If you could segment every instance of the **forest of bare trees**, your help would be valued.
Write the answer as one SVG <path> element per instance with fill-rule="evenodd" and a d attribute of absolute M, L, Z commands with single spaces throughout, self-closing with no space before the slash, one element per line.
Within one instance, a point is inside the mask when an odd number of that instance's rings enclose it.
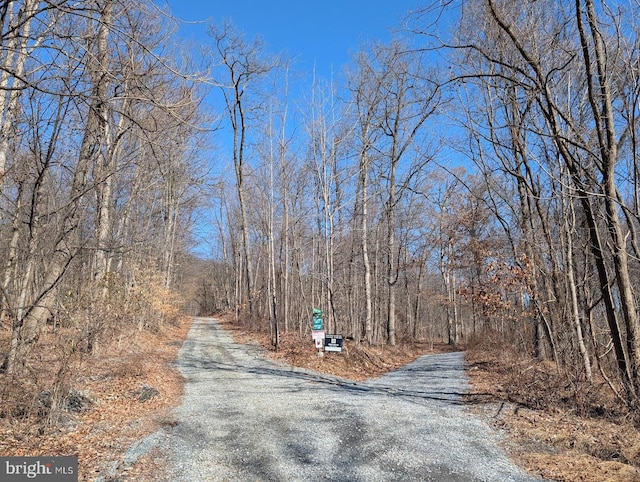
<path fill-rule="evenodd" d="M 326 329 L 368 344 L 396 344 L 428 339 L 457 344 L 491 335 L 533 357 L 553 361 L 567 380 L 604 381 L 621 403 L 636 408 L 640 402 L 640 326 L 637 289 L 640 272 L 640 177 L 638 131 L 640 76 L 637 3 L 528 1 L 517 3 L 494 0 L 436 1 L 409 15 L 393 41 L 363 46 L 342 73 L 330 79 L 297 73 L 296 64 L 228 23 L 212 24 L 203 50 L 175 48 L 173 19 L 151 1 L 108 0 L 56 1 L 15 0 L 0 2 L 0 343 L 2 373 L 15 386 L 34 376 L 33 363 L 42 362 L 43 344 L 54 338 L 61 376 L 78 354 L 89 355 L 104 340 L 161 323 L 178 291 L 192 313 L 231 312 L 244 323 L 269 330 L 276 348 L 281 332 L 309 333 L 313 307 L 324 311 Z M 195 232 L 206 239 L 209 251 L 203 260 L 194 255 Z"/>
<path fill-rule="evenodd" d="M 121 337 L 130 330 L 158 325 L 170 311 L 168 303 L 179 260 L 188 249 L 188 230 L 197 201 L 199 179 L 204 173 L 196 156 L 201 132 L 196 121 L 201 122 L 198 88 L 191 77 L 177 73 L 189 59 L 171 59 L 168 54 L 168 19 L 153 3 L 114 0 L 45 2 L 26 0 L 0 2 L 0 260 L 0 321 L 1 329 L 0 364 L 5 377 L 0 395 L 4 409 L 11 410 L 8 401 L 31 392 L 33 387 L 47 388 L 55 404 L 65 395 L 70 371 L 103 340 Z M 38 368 L 55 366 L 53 380 L 50 371 Z"/>
<path fill-rule="evenodd" d="M 639 273 L 638 223 L 640 202 L 637 133 L 639 83 L 637 2 L 609 4 L 589 0 L 520 2 L 478 0 L 434 2 L 409 15 L 402 35 L 390 43 L 367 46 L 354 56 L 341 80 L 315 78 L 298 98 L 288 88 L 289 64 L 269 57 L 261 44 L 228 27 L 212 31 L 216 50 L 210 63 L 227 107 L 221 123 L 233 131 L 235 178 L 217 187 L 212 196 L 217 222 L 212 276 L 200 290 L 204 311 L 231 310 L 250 323 L 269 326 L 276 346 L 279 331 L 309 332 L 312 306 L 323 310 L 327 327 L 361 342 L 390 344 L 428 338 L 460 344 L 472 337 L 496 336 L 526 354 L 553 361 L 568 380 L 590 383 L 597 377 L 628 407 L 640 402 L 640 357 L 637 284 Z"/>

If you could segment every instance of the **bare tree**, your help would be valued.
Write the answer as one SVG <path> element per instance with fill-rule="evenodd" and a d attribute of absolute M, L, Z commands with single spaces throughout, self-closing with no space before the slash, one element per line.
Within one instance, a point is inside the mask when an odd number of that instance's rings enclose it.
<path fill-rule="evenodd" d="M 176 77 L 166 63 L 150 52 L 162 50 L 157 18 L 146 14 L 144 2 L 135 6 L 127 1 L 106 0 L 98 2 L 59 3 L 43 5 L 39 2 L 5 2 L 0 10 L 6 31 L 2 30 L 3 54 L 2 80 L 3 123 L 11 122 L 11 128 L 0 133 L 5 162 L 3 180 L 10 187 L 1 201 L 12 228 L 0 231 L 0 248 L 5 256 L 2 284 L 2 318 L 11 320 L 11 341 L 6 362 L 9 372 L 18 376 L 21 365 L 29 362 L 29 352 L 36 347 L 40 333 L 51 323 L 55 327 L 62 321 L 78 332 L 74 342 L 92 348 L 96 323 L 106 324 L 103 316 L 89 316 L 78 323 L 65 304 L 70 292 L 83 285 L 87 314 L 98 313 L 101 301 L 91 294 L 97 285 L 104 289 L 140 261 L 141 249 L 130 232 L 149 232 L 141 226 L 152 216 L 134 217 L 135 206 L 143 205 L 145 174 L 128 176 L 144 164 L 140 158 L 153 149 L 155 132 L 146 122 L 149 110 L 161 110 L 176 122 L 165 122 L 168 132 L 180 131 L 178 126 L 187 121 L 185 110 L 178 114 L 175 106 L 191 96 L 175 100 L 166 95 L 167 79 Z M 171 229 L 168 264 L 174 264 L 177 225 Z M 177 134 L 186 140 L 185 130 Z M 167 279 L 173 270 L 167 265 Z M 148 204 L 146 214 L 154 208 Z"/>
<path fill-rule="evenodd" d="M 634 177 L 625 171 L 624 157 L 630 134 L 637 126 L 630 124 L 628 93 L 635 92 L 635 84 L 623 67 L 638 54 L 633 51 L 635 29 L 625 26 L 625 16 L 591 0 L 578 0 L 572 5 L 549 2 L 530 2 L 515 11 L 508 2 L 493 0 L 465 2 L 459 39 L 439 46 L 453 49 L 464 59 L 454 80 L 478 86 L 476 92 L 489 94 L 487 123 L 476 134 L 501 149 L 511 143 L 517 155 L 535 153 L 535 162 L 519 163 L 520 168 L 508 170 L 513 179 L 525 181 L 528 205 L 537 209 L 541 194 L 552 200 L 547 206 L 560 206 L 558 184 L 569 182 L 580 209 L 579 214 L 590 252 L 586 269 L 592 269 L 598 280 L 596 297 L 613 343 L 615 362 L 627 403 L 637 407 L 639 397 L 638 314 L 633 274 L 638 262 L 629 255 L 636 227 L 622 193 L 634 187 L 628 183 Z M 564 335 L 557 327 L 566 322 L 560 310 L 550 315 L 540 308 L 538 314 L 544 320 L 551 340 Z M 561 300 L 565 297 L 564 282 L 559 278 L 561 270 L 554 267 L 552 273 L 556 276 L 547 293 Z M 571 225 L 571 211 L 556 209 L 556 226 Z M 495 114 L 508 102 L 517 107 L 511 117 Z M 554 224 L 548 224 L 549 248 L 556 244 Z M 576 312 L 590 312 L 594 307 L 577 307 L 571 302 L 574 328 Z M 536 194 L 532 180 L 547 177 L 547 181 Z M 506 138 L 496 134 L 510 130 L 519 134 Z M 535 209 L 521 214 L 531 217 Z M 631 88 L 620 88 L 629 80 Z M 550 260 L 551 248 L 543 257 Z M 569 178 L 560 176 L 564 168 Z M 505 92 L 512 92 L 510 102 Z"/>
<path fill-rule="evenodd" d="M 376 75 L 364 54 L 359 54 L 357 61 L 357 69 L 352 75 L 350 81 L 350 88 L 355 106 L 356 124 L 356 141 L 358 148 L 358 179 L 356 195 L 358 226 L 360 241 L 360 248 L 364 272 L 365 315 L 364 322 L 363 338 L 370 344 L 374 342 L 374 323 L 372 273 L 370 254 L 369 231 L 369 179 L 371 167 L 371 159 L 376 139 L 375 128 L 378 114 L 376 110 L 379 106 L 382 93 L 380 86 L 382 79 Z"/>
<path fill-rule="evenodd" d="M 428 151 L 429 142 L 422 137 L 422 127 L 439 105 L 437 82 L 428 79 L 429 75 L 420 57 L 398 41 L 388 46 L 376 45 L 369 56 L 362 54 L 359 58 L 360 82 L 355 89 L 356 104 L 360 117 L 363 152 L 361 156 L 361 191 L 366 194 L 367 172 L 370 153 L 365 152 L 370 149 L 374 154 L 379 177 L 386 180 L 384 207 L 386 234 L 385 238 L 387 299 L 386 328 L 387 342 L 394 345 L 396 341 L 396 285 L 399 277 L 398 262 L 400 252 L 396 237 L 396 214 L 400 200 L 415 178 L 424 171 L 425 166 L 433 154 Z M 361 226 L 363 239 L 363 253 L 367 251 L 365 225 Z M 362 209 L 366 209 L 367 200 L 365 196 L 360 199 Z M 366 224 L 366 216 L 363 212 L 362 222 Z"/>
<path fill-rule="evenodd" d="M 275 66 L 275 62 L 265 52 L 263 43 L 258 39 L 247 41 L 230 23 L 220 27 L 212 26 L 210 32 L 214 45 L 216 59 L 222 63 L 220 77 L 215 81 L 223 95 L 227 118 L 233 133 L 232 153 L 241 220 L 242 244 L 245 288 L 250 317 L 255 317 L 253 277 L 254 278 L 249 237 L 249 226 L 246 197 L 247 151 L 251 117 L 260 103 L 256 98 L 252 98 L 252 89 L 258 86 L 260 82 Z"/>

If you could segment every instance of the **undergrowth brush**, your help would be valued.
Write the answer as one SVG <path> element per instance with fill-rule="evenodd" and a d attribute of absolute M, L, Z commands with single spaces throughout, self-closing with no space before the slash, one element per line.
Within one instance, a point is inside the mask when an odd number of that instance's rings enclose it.
<path fill-rule="evenodd" d="M 515 443 L 510 445 L 511 452 L 528 470 L 551 480 L 593 482 L 607 480 L 624 481 L 640 481 L 640 428 L 638 414 L 629 410 L 613 392 L 608 382 L 597 371 L 589 382 L 580 369 L 575 367 L 559 367 L 549 360 L 539 360 L 527 355 L 526 350 L 519 350 L 497 337 L 487 336 L 468 342 L 466 355 L 473 388 L 467 400 L 480 406 L 496 425 L 508 432 Z"/>

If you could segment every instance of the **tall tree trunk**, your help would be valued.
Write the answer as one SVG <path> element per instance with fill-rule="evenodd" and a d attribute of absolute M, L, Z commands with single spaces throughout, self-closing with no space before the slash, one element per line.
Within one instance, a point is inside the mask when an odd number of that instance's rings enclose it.
<path fill-rule="evenodd" d="M 244 154 L 245 130 L 243 126 L 240 135 L 241 139 L 236 152 L 234 154 L 234 162 L 237 186 L 237 193 L 240 210 L 242 243 L 242 257 L 244 272 L 245 293 L 248 304 L 249 315 L 252 323 L 254 322 L 255 310 L 254 301 L 253 282 L 254 278 L 253 267 L 251 260 L 251 250 L 249 238 L 249 227 L 245 197 L 244 176 Z M 234 138 L 238 135 L 234 132 Z M 244 119 L 242 123 L 244 126 Z"/>
<path fill-rule="evenodd" d="M 358 188 L 360 209 L 361 250 L 364 273 L 365 316 L 364 325 L 364 338 L 368 344 L 373 344 L 373 311 L 370 258 L 369 253 L 368 228 L 368 168 L 368 154 L 362 151 L 360 161 L 359 184 Z"/>
<path fill-rule="evenodd" d="M 68 201 L 61 213 L 61 226 L 59 226 L 57 239 L 53 242 L 55 248 L 47 266 L 47 271 L 43 274 L 41 287 L 33 302 L 14 323 L 12 339 L 17 340 L 12 343 L 8 360 L 8 370 L 12 371 L 19 364 L 21 356 L 26 348 L 37 340 L 39 332 L 54 308 L 57 286 L 75 256 L 74 239 L 82 213 L 82 200 L 88 194 L 87 177 L 91 164 L 95 162 L 99 151 L 103 148 L 106 129 L 106 95 L 108 82 L 109 62 L 108 38 L 109 28 L 113 20 L 113 0 L 106 0 L 99 14 L 95 52 L 88 67 L 92 84 L 92 95 L 83 137 L 74 174 Z"/>
<path fill-rule="evenodd" d="M 567 282 L 569 286 L 569 290 L 571 302 L 571 314 L 575 328 L 577 343 L 582 359 L 586 377 L 588 381 L 592 381 L 592 372 L 590 358 L 584 340 L 583 331 L 580 316 L 575 276 L 572 233 L 567 228 L 567 250 L 566 254 L 567 258 Z"/>
<path fill-rule="evenodd" d="M 396 342 L 396 286 L 398 278 L 398 274 L 396 262 L 395 229 L 395 206 L 396 202 L 395 195 L 395 161 L 391 173 L 390 188 L 387 212 L 387 244 L 386 248 L 387 252 L 387 286 L 388 290 L 387 339 L 388 344 L 394 346 Z"/>
<path fill-rule="evenodd" d="M 290 250 L 289 201 L 288 177 L 286 159 L 286 150 L 284 134 L 285 127 L 283 122 L 281 137 L 281 142 L 279 152 L 282 181 L 283 183 L 283 216 L 281 249 L 280 249 L 282 285 L 281 287 L 282 297 L 283 328 L 285 333 L 289 332 L 290 292 L 290 283 L 289 279 L 290 273 Z"/>
<path fill-rule="evenodd" d="M 18 102 L 23 90 L 24 85 L 23 80 L 25 72 L 25 65 L 31 50 L 41 43 L 42 38 L 38 39 L 29 47 L 32 22 L 38 11 L 40 0 L 24 0 L 19 10 L 15 13 L 14 8 L 20 2 L 12 1 L 6 2 L 2 14 L 2 20 L 7 26 L 7 37 L 4 36 L 5 30 L 1 30 L 3 47 L 0 57 L 0 170 L 0 192 L 2 191 L 3 181 L 7 169 L 6 165 L 11 133 L 18 110 Z"/>
<path fill-rule="evenodd" d="M 576 0 L 577 21 L 581 39 L 585 70 L 587 78 L 590 105 L 596 122 L 602 167 L 604 198 L 607 228 L 611 239 L 611 252 L 614 264 L 615 279 L 620 299 L 620 306 L 626 329 L 626 347 L 629 360 L 628 374 L 631 384 L 629 388 L 632 405 L 637 407 L 640 403 L 640 329 L 637 308 L 631 280 L 626 243 L 627 239 L 623 232 L 619 215 L 618 197 L 615 176 L 615 170 L 618 159 L 618 144 L 615 127 L 615 115 L 612 103 L 612 87 L 607 72 L 605 47 L 592 0 L 585 0 L 587 22 L 591 36 L 591 41 L 594 48 L 595 67 L 590 58 L 591 54 L 582 18 L 581 0 Z"/>

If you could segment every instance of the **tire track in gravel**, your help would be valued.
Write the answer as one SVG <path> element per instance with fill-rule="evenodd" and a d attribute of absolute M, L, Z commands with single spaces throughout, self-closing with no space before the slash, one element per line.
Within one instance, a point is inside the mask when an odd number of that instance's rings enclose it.
<path fill-rule="evenodd" d="M 371 381 L 355 382 L 279 364 L 265 358 L 259 348 L 236 344 L 213 318 L 200 318 L 195 320 L 179 354 L 178 365 L 186 380 L 183 402 L 174 412 L 178 424 L 154 434 L 154 445 L 167 455 L 167 472 L 161 480 L 174 481 L 312 481 L 538 481 L 518 469 L 498 447 L 498 437 L 486 424 L 464 409 L 461 396 L 468 388 L 462 353 L 427 355 L 401 369 Z"/>

